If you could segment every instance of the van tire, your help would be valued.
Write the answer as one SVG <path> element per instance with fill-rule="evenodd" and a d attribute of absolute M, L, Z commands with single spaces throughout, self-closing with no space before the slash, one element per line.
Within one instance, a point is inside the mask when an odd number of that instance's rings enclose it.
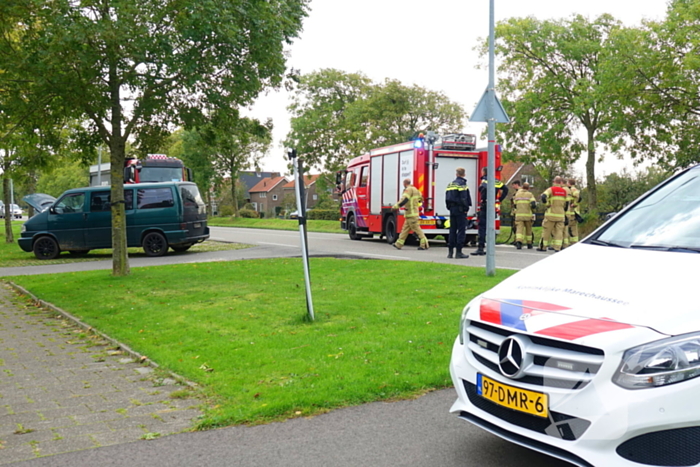
<path fill-rule="evenodd" d="M 165 237 L 161 233 L 157 232 L 151 232 L 146 234 L 142 242 L 142 246 L 146 255 L 152 257 L 164 256 L 168 249 L 168 243 Z"/>
<path fill-rule="evenodd" d="M 33 251 L 37 259 L 44 260 L 50 260 L 54 259 L 58 257 L 60 253 L 60 249 L 58 244 L 55 239 L 49 236 L 42 236 L 37 239 L 34 243 L 33 247 Z"/>

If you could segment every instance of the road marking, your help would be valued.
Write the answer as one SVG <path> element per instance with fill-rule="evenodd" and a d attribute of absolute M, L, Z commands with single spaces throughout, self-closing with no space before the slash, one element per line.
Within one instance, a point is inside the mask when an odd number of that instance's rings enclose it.
<path fill-rule="evenodd" d="M 366 256 L 375 257 L 386 258 L 395 259 L 406 260 L 409 258 L 395 256 L 383 255 L 372 254 L 359 252 L 346 251 L 345 253 L 348 254 L 360 256 Z"/>

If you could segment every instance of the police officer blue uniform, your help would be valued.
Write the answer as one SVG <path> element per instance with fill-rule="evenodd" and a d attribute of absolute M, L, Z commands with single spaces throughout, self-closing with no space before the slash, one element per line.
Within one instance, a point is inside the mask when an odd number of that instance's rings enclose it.
<path fill-rule="evenodd" d="M 462 249 L 464 245 L 467 219 L 467 214 L 472 204 L 471 196 L 468 188 L 466 179 L 464 177 L 465 173 L 465 169 L 460 167 L 456 169 L 456 179 L 448 184 L 445 196 L 446 206 L 450 213 L 450 221 L 448 247 L 448 258 L 453 258 L 454 251 L 456 248 L 456 258 L 467 258 L 470 256 L 462 253 Z"/>

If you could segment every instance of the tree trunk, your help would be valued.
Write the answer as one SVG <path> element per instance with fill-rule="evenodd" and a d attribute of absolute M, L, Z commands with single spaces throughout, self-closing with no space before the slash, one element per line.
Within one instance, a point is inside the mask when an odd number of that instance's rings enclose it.
<path fill-rule="evenodd" d="M 6 243 L 14 243 L 12 228 L 12 221 L 13 215 L 11 201 L 12 199 L 10 191 L 10 181 L 9 164 L 4 164 L 3 169 L 3 196 L 5 201 L 4 212 L 4 219 L 5 229 Z"/>
<path fill-rule="evenodd" d="M 238 217 L 239 215 L 238 203 L 237 199 L 236 190 L 237 185 L 238 171 L 234 171 L 232 166 L 230 171 L 231 181 L 231 190 L 233 209 L 234 217 Z"/>
<path fill-rule="evenodd" d="M 123 185 L 125 156 L 126 136 L 123 135 L 122 122 L 123 118 L 121 104 L 119 79 L 118 81 L 116 60 L 110 60 L 109 79 L 111 106 L 111 135 L 109 139 L 110 157 L 111 198 L 113 263 L 112 270 L 112 276 L 128 276 L 130 272 L 127 245 L 127 235 Z M 136 198 L 132 202 L 137 203 Z"/>
<path fill-rule="evenodd" d="M 594 136 L 594 130 L 590 129 L 588 131 L 588 137 L 587 146 L 588 146 L 586 166 L 586 179 L 588 191 L 588 209 L 591 211 L 597 211 L 597 195 L 595 173 L 595 166 L 596 158 Z"/>

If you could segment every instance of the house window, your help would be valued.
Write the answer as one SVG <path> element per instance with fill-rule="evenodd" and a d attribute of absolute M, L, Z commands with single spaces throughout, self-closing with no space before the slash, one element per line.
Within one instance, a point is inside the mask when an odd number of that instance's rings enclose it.
<path fill-rule="evenodd" d="M 317 194 L 313 194 L 312 198 L 314 201 L 318 199 L 318 195 Z"/>
<path fill-rule="evenodd" d="M 273 201 L 277 201 L 278 200 L 278 196 L 275 194 L 273 194 L 272 197 Z"/>
<path fill-rule="evenodd" d="M 534 176 L 532 175 L 528 175 L 524 174 L 522 175 L 521 176 L 521 180 L 524 184 L 526 182 L 530 184 L 531 186 L 534 185 Z"/>
<path fill-rule="evenodd" d="M 266 198 L 266 194 L 265 192 L 261 192 L 260 194 L 259 192 L 259 197 L 262 198 Z"/>

